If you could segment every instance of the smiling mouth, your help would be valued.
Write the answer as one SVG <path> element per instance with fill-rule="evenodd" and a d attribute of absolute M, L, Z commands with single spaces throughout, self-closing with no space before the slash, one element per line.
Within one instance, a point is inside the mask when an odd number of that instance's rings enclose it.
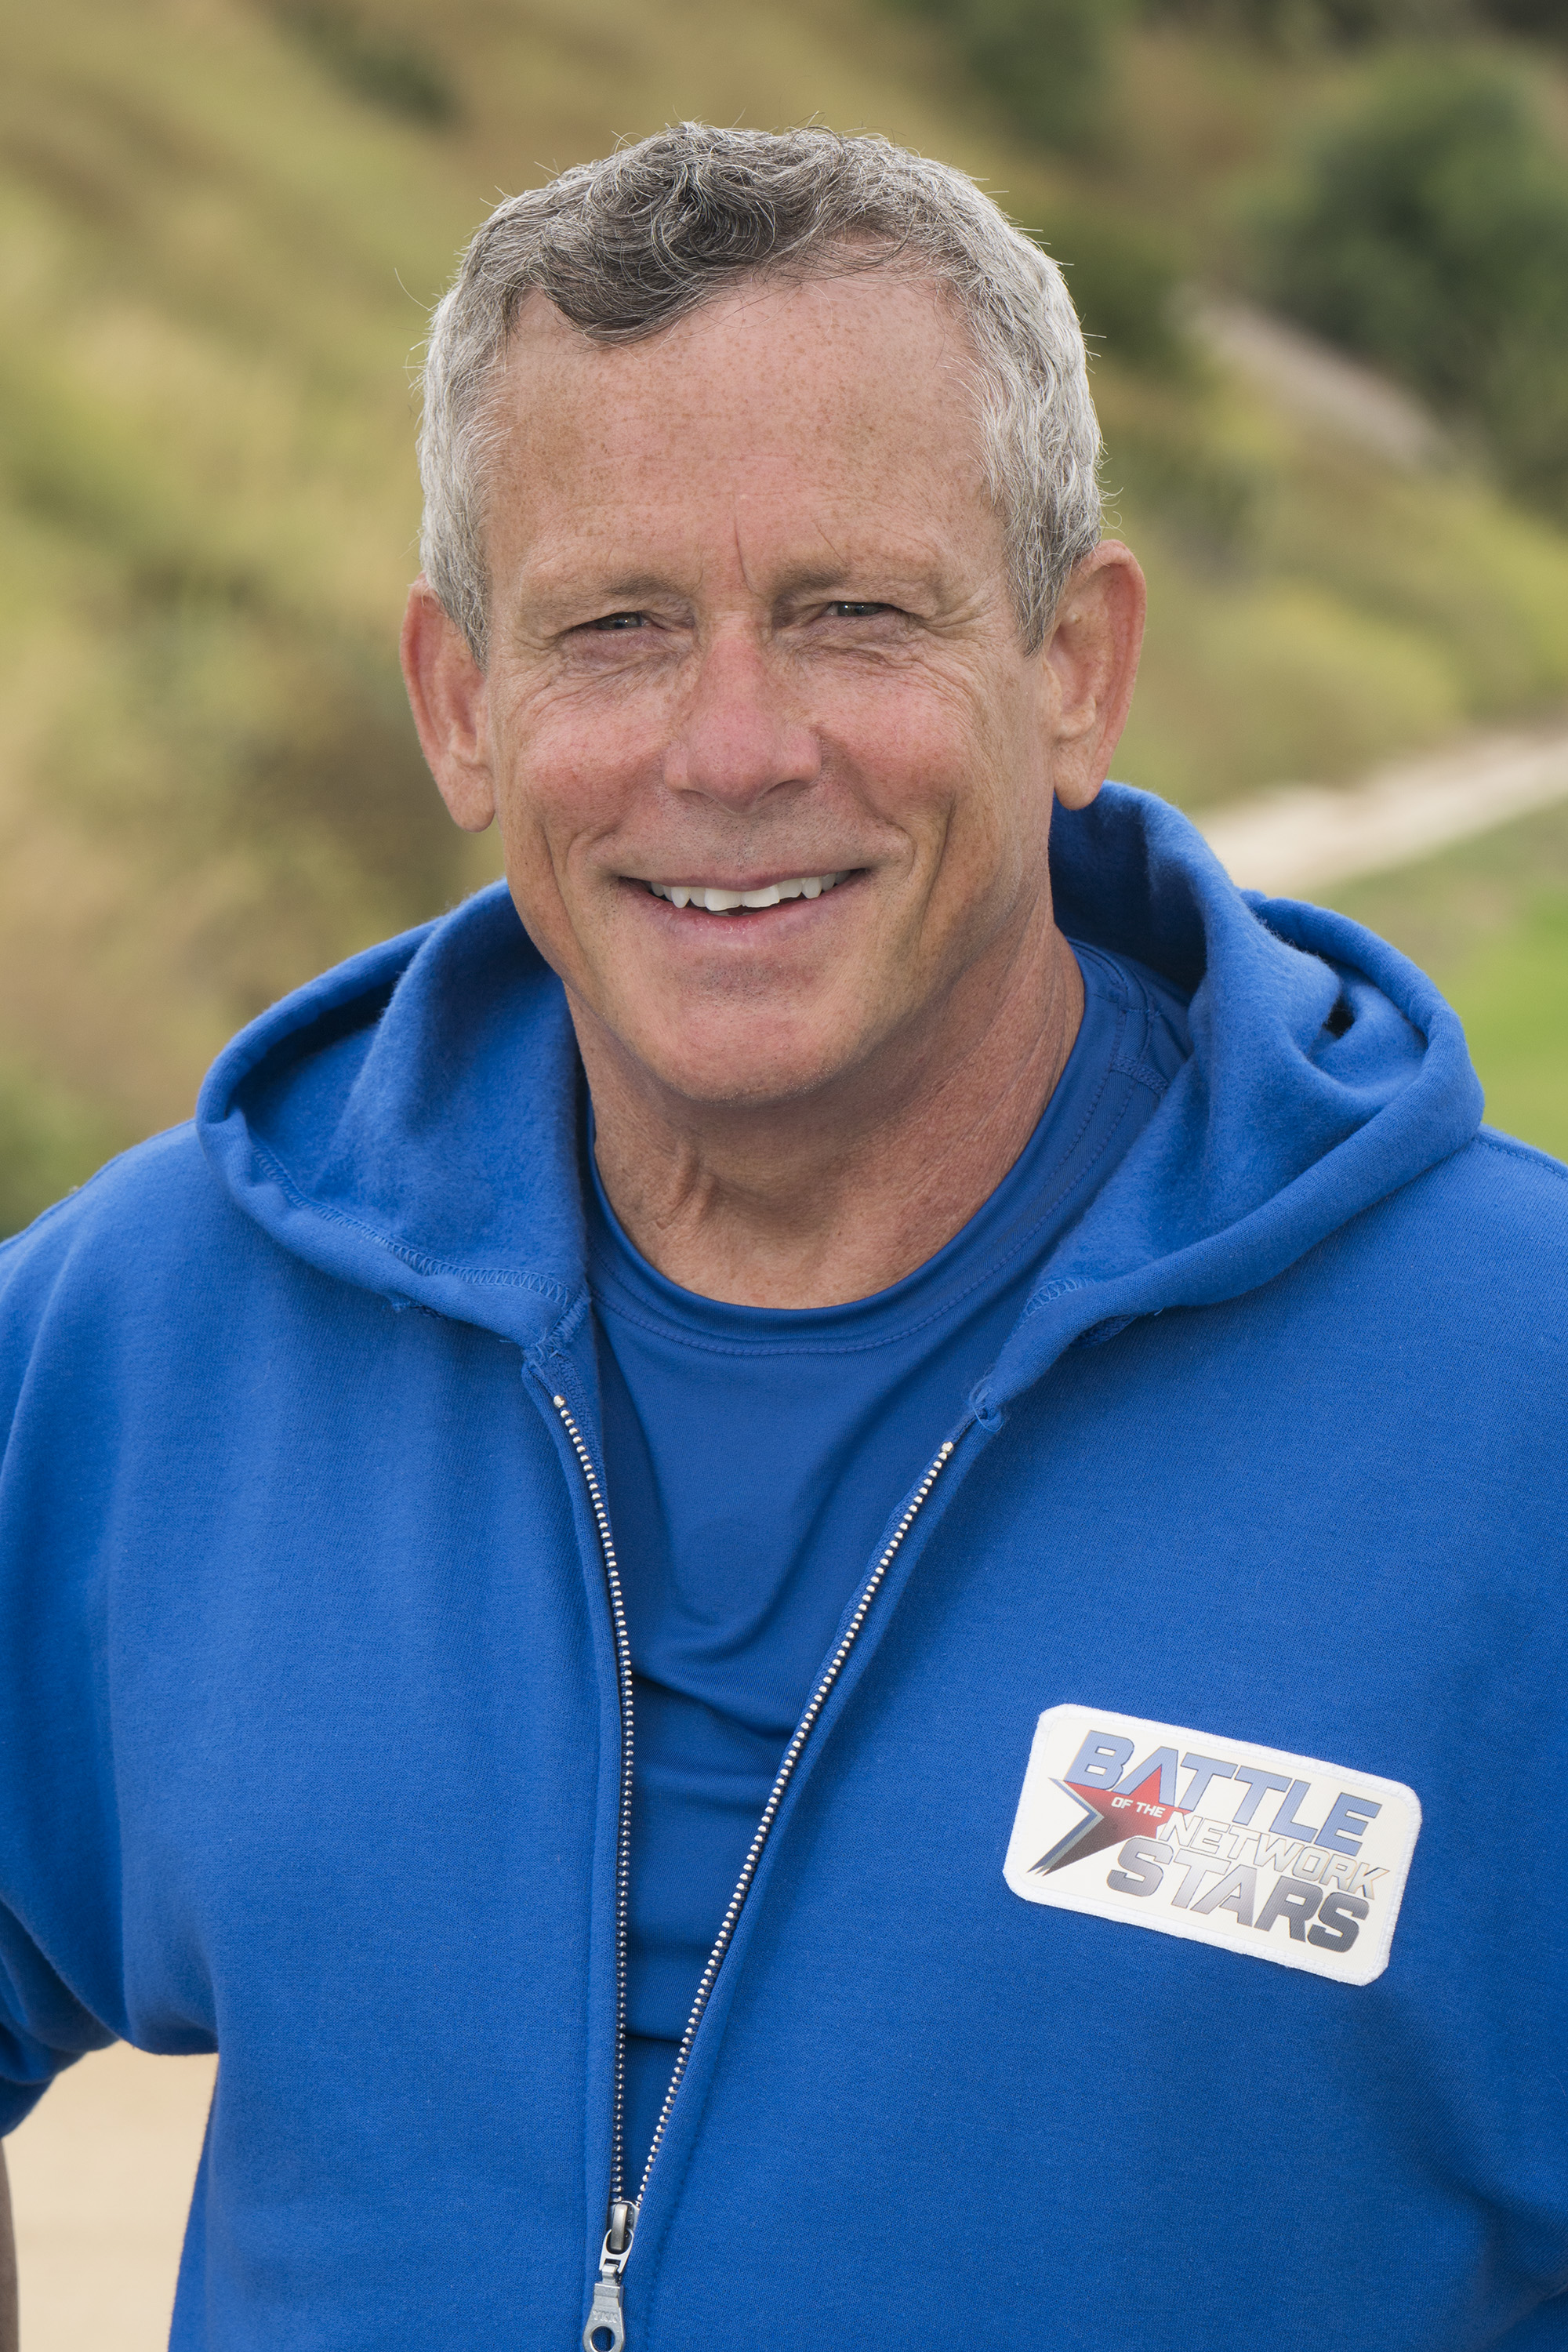
<path fill-rule="evenodd" d="M 847 879 L 852 869 L 793 877 L 745 891 L 698 883 L 647 883 L 647 890 L 679 908 L 689 908 L 711 914 L 736 915 L 770 908 L 793 898 L 816 899 Z"/>

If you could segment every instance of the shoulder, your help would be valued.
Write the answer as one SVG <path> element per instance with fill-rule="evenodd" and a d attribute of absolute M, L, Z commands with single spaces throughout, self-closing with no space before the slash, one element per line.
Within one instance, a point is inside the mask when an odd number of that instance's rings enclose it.
<path fill-rule="evenodd" d="M 247 1258 L 273 1250 L 264 1235 L 239 1212 L 209 1167 L 191 1123 L 153 1137 L 110 1161 L 88 1182 L 44 1213 L 25 1231 L 0 1244 L 0 1396 L 13 1395 L 26 1361 L 45 1334 L 99 1343 L 115 1328 L 139 1328 L 151 1339 L 175 1310 L 200 1314 L 232 1289 L 238 1269 Z"/>
<path fill-rule="evenodd" d="M 1314 1295 L 1321 1289 L 1346 1344 L 1397 1346 L 1413 1379 L 1419 1357 L 1427 1357 L 1429 1380 L 1489 1384 L 1528 1372 L 1542 1409 L 1561 1413 L 1561 1373 L 1568 1370 L 1568 1166 L 1515 1139 L 1483 1127 L 1463 1147 L 1352 1218 L 1302 1264 L 1302 1276 Z M 1541 1386 L 1547 1364 L 1556 1370 Z"/>
<path fill-rule="evenodd" d="M 110 1238 L 126 1252 L 157 1244 L 167 1234 L 169 1218 L 202 1205 L 216 1191 L 192 1122 L 187 1121 L 141 1142 L 106 1163 L 91 1178 L 49 1207 L 21 1232 L 0 1243 L 0 1293 L 45 1266 L 58 1266 L 79 1249 Z"/>
<path fill-rule="evenodd" d="M 1483 1181 L 1518 1188 L 1525 1197 L 1538 1197 L 1550 1212 L 1568 1221 L 1568 1164 L 1539 1149 L 1489 1127 L 1481 1126 L 1468 1150 L 1482 1157 L 1477 1168 L 1484 1168 Z"/>
<path fill-rule="evenodd" d="M 1469 1249 L 1497 1253 L 1500 1262 L 1519 1252 L 1550 1262 L 1568 1255 L 1568 1166 L 1540 1150 L 1483 1125 L 1465 1147 L 1430 1171 L 1410 1188 L 1415 1213 L 1438 1215 L 1454 1240 Z"/>

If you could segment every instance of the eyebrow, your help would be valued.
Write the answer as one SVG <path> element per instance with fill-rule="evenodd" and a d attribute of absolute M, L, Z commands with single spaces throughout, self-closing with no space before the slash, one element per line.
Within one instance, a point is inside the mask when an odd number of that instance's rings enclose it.
<path fill-rule="evenodd" d="M 894 556 L 884 568 L 874 559 L 858 562 L 853 558 L 826 563 L 804 563 L 784 572 L 774 585 L 771 601 L 777 602 L 802 595 L 842 593 L 847 587 L 874 574 L 884 591 L 924 590 L 941 596 L 947 583 L 939 566 Z M 648 571 L 612 574 L 599 580 L 585 579 L 564 568 L 558 574 L 548 572 L 533 583 L 530 597 L 549 607 L 582 607 L 602 612 L 636 609 L 647 602 L 686 593 L 668 574 Z"/>
<path fill-rule="evenodd" d="M 840 592 L 852 584 L 879 583 L 887 591 L 924 590 L 942 596 L 950 577 L 939 559 L 924 558 L 911 550 L 855 554 L 828 562 L 805 562 L 783 573 L 774 589 L 775 597 Z"/>
<path fill-rule="evenodd" d="M 671 593 L 672 583 L 667 576 L 652 572 L 626 573 L 595 582 L 563 572 L 555 577 L 547 576 L 536 583 L 535 593 L 552 603 L 570 602 L 617 609 L 633 607 L 650 598 Z"/>
<path fill-rule="evenodd" d="M 804 566 L 785 575 L 777 591 L 780 595 L 822 593 L 842 587 L 853 577 L 855 566 L 840 562 L 831 565 Z"/>

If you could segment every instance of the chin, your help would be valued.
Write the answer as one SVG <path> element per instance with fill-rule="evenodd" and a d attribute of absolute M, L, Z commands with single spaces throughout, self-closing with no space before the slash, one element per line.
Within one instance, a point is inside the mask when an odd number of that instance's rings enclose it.
<path fill-rule="evenodd" d="M 687 1042 L 670 1044 L 664 1052 L 654 1047 L 637 1055 L 661 1086 L 692 1104 L 760 1111 L 796 1102 L 831 1084 L 854 1057 L 839 1047 L 832 1051 L 820 1041 L 798 1045 L 794 1050 L 763 1049 L 741 1034 L 726 1045 L 694 1054 Z"/>

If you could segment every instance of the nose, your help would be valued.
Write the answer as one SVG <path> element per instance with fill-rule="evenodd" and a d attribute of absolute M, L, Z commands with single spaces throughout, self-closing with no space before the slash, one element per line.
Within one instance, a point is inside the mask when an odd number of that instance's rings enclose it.
<path fill-rule="evenodd" d="M 821 751 L 815 732 L 792 707 L 788 681 L 752 629 L 738 626 L 717 632 L 699 654 L 689 694 L 666 754 L 666 778 L 672 790 L 702 795 L 737 812 L 750 810 L 779 787 L 811 783 L 821 772 Z"/>

